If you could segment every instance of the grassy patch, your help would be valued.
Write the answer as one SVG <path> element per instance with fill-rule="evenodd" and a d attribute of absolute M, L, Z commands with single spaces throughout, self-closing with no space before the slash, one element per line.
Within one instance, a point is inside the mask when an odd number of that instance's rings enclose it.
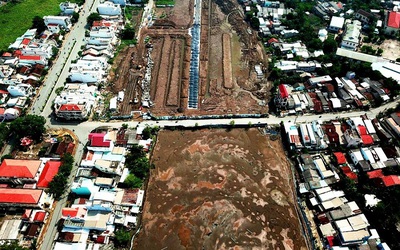
<path fill-rule="evenodd" d="M 32 24 L 32 20 L 34 16 L 38 16 L 42 17 L 46 15 L 58 15 L 60 12 L 59 4 L 65 0 L 21 0 L 21 2 L 16 4 L 10 3 L 0 7 L 0 50 L 6 50 L 10 44 L 14 42 L 16 38 L 22 35 L 26 30 L 30 28 Z M 76 1 L 70 1 L 75 3 Z"/>
<path fill-rule="evenodd" d="M 158 0 L 154 2 L 156 3 L 154 4 L 159 5 L 173 5 L 175 4 L 175 0 Z"/>

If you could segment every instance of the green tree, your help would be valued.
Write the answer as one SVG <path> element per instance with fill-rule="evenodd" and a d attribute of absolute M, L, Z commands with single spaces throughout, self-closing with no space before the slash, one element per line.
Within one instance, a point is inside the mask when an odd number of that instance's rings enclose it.
<path fill-rule="evenodd" d="M 58 199 L 63 195 L 68 182 L 67 177 L 66 177 L 62 174 L 58 173 L 60 174 L 55 175 L 53 179 L 49 184 L 49 192 L 53 195 L 55 199 Z"/>
<path fill-rule="evenodd" d="M 36 16 L 35 16 L 32 21 L 32 25 L 31 28 L 36 29 L 37 29 L 36 33 L 39 34 L 41 34 L 45 29 L 46 31 L 46 26 L 42 17 Z"/>
<path fill-rule="evenodd" d="M 135 32 L 134 28 L 129 25 L 126 25 L 124 29 L 122 30 L 121 35 L 121 39 L 124 40 L 130 40 L 134 39 L 135 36 Z"/>
<path fill-rule="evenodd" d="M 125 185 L 130 188 L 139 188 L 141 187 L 143 183 L 142 179 L 141 179 L 137 177 L 133 174 L 129 174 L 126 178 L 124 182 Z"/>
<path fill-rule="evenodd" d="M 337 43 L 332 36 L 330 36 L 324 41 L 323 45 L 323 49 L 324 53 L 328 54 L 335 53 L 337 49 Z"/>
<path fill-rule="evenodd" d="M 5 241 L 7 242 L 2 242 L 2 245 L 0 245 L 0 250 L 28 250 L 28 248 L 25 248 L 21 246 L 20 247 L 18 241 Z"/>
<path fill-rule="evenodd" d="M 87 18 L 87 22 L 91 27 L 94 21 L 98 21 L 102 20 L 102 18 L 99 13 L 95 12 L 93 13 L 91 13 Z"/>
<path fill-rule="evenodd" d="M 137 177 L 141 179 L 145 178 L 148 174 L 149 173 L 150 165 L 148 160 L 146 157 L 142 157 L 137 159 L 127 166 L 131 173 L 135 175 Z"/>
<path fill-rule="evenodd" d="M 13 121 L 10 125 L 10 131 L 17 139 L 18 140 L 26 136 L 30 137 L 31 138 L 36 141 L 39 141 L 46 130 L 45 125 L 46 121 L 44 117 L 35 115 L 27 114 L 29 115 L 27 115 L 23 117 L 19 117 Z"/>
<path fill-rule="evenodd" d="M 130 241 L 131 237 L 131 236 L 130 232 L 123 230 L 125 229 L 121 229 L 117 231 L 116 230 L 115 235 L 114 242 L 115 246 L 120 247 L 120 246 L 124 246 L 126 247 Z"/>
<path fill-rule="evenodd" d="M 74 23 L 78 22 L 79 18 L 79 13 L 75 12 L 72 14 L 71 21 L 73 23 Z"/>
<path fill-rule="evenodd" d="M 9 127 L 7 123 L 0 123 L 0 148 L 4 146 L 4 144 L 7 140 L 9 136 L 10 132 Z"/>
<path fill-rule="evenodd" d="M 5 154 L 7 155 L 3 155 L 1 158 L 1 162 L 5 159 L 13 159 L 13 156 L 9 154 Z"/>
<path fill-rule="evenodd" d="M 258 30 L 260 25 L 259 19 L 256 17 L 252 17 L 250 20 L 250 24 L 253 29 Z"/>

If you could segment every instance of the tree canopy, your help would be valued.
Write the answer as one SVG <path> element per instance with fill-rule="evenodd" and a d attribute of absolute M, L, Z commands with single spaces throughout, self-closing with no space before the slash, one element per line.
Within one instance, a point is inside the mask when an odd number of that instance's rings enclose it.
<path fill-rule="evenodd" d="M 141 187 L 143 183 L 142 179 L 141 179 L 137 177 L 133 174 L 129 174 L 126 178 L 124 182 L 125 185 L 129 188 L 139 188 Z"/>
<path fill-rule="evenodd" d="M 36 28 L 37 30 L 37 34 L 41 34 L 45 29 L 46 31 L 46 26 L 42 17 L 38 16 L 35 16 L 32 21 L 32 25 L 31 28 Z"/>
<path fill-rule="evenodd" d="M 39 141 L 46 130 L 45 126 L 44 126 L 46 122 L 45 118 L 41 116 L 28 114 L 28 115 L 21 117 L 19 117 L 13 121 L 10 125 L 10 132 L 14 134 L 14 135 L 18 140 L 26 136 L 30 137 L 31 138 L 36 141 Z"/>
<path fill-rule="evenodd" d="M 91 13 L 87 18 L 87 22 L 91 27 L 94 21 L 98 21 L 102 20 L 102 18 L 99 13 L 95 12 L 93 13 Z"/>
<path fill-rule="evenodd" d="M 131 237 L 131 236 L 130 232 L 123 230 L 125 229 L 121 229 L 115 232 L 115 237 L 114 242 L 115 246 L 119 247 L 120 246 L 127 246 L 130 241 Z"/>
<path fill-rule="evenodd" d="M 125 25 L 127 26 L 122 30 L 121 35 L 121 39 L 124 40 L 130 40 L 134 39 L 135 35 L 135 31 L 134 28 L 129 25 Z"/>

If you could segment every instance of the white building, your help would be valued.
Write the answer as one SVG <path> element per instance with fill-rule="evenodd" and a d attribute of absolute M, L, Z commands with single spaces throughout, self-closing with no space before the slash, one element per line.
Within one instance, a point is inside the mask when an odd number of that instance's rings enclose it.
<path fill-rule="evenodd" d="M 330 24 L 327 29 L 332 32 L 336 33 L 341 29 L 343 28 L 344 23 L 345 19 L 342 17 L 332 16 Z"/>
<path fill-rule="evenodd" d="M 32 86 L 28 84 L 24 84 L 23 83 L 16 85 L 12 85 L 8 86 L 7 90 L 10 94 L 12 97 L 16 97 L 23 96 L 23 97 L 28 96 L 32 94 Z"/>
<path fill-rule="evenodd" d="M 341 43 L 341 48 L 347 49 L 355 51 L 359 44 L 360 38 L 361 28 L 361 22 L 356 20 L 351 23 L 347 25 L 345 34 Z"/>
<path fill-rule="evenodd" d="M 61 2 L 59 6 L 61 11 L 65 14 L 70 15 L 74 13 L 74 12 L 78 12 L 79 10 L 79 6 L 75 3 L 65 2 Z"/>
<path fill-rule="evenodd" d="M 48 59 L 49 59 L 52 57 L 53 51 L 53 46 L 49 44 L 40 43 L 32 42 L 26 47 L 22 49 L 21 50 L 22 55 L 37 55 L 42 56 Z"/>
<path fill-rule="evenodd" d="M 120 5 L 114 3 L 109 1 L 106 1 L 106 2 L 99 4 L 97 9 L 99 14 L 101 15 L 112 16 L 121 15 L 122 11 Z"/>
<path fill-rule="evenodd" d="M 102 80 L 106 76 L 106 72 L 104 70 L 105 66 L 100 63 L 102 62 L 96 61 L 78 60 L 75 64 L 71 64 L 71 68 L 69 77 L 72 82 L 94 83 L 97 84 L 97 82 Z"/>
<path fill-rule="evenodd" d="M 48 27 L 49 24 L 57 24 L 64 28 L 64 29 L 69 30 L 71 27 L 72 26 L 71 21 L 71 17 L 67 16 L 45 16 L 43 17 L 45 25 Z"/>
<path fill-rule="evenodd" d="M 125 6 L 126 4 L 126 0 L 111 0 L 114 4 L 118 4 L 122 6 Z"/>
<path fill-rule="evenodd" d="M 19 110 L 14 108 L 10 108 L 4 109 L 5 108 L 0 108 L 0 121 L 7 120 L 13 120 L 19 117 L 20 116 L 20 112 Z"/>
<path fill-rule="evenodd" d="M 38 55 L 20 55 L 19 58 L 19 64 L 22 65 L 31 65 L 38 64 L 47 65 L 48 63 L 48 59 L 47 61 L 46 57 Z"/>

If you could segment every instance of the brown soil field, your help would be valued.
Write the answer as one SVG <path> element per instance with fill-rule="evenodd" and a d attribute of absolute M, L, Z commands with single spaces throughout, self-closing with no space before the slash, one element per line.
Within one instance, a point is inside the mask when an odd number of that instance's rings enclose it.
<path fill-rule="evenodd" d="M 152 162 L 156 167 L 152 172 L 147 189 L 142 218 L 143 226 L 135 243 L 136 249 L 297 249 L 302 250 L 306 248 L 295 206 L 291 181 L 291 171 L 279 140 L 271 141 L 255 129 L 235 129 L 228 131 L 220 129 L 214 130 L 180 131 L 160 131 L 152 156 Z"/>
<path fill-rule="evenodd" d="M 187 115 L 253 113 L 264 113 L 269 112 L 267 106 L 261 106 L 260 101 L 267 101 L 269 89 L 267 82 L 256 78 L 254 65 L 261 64 L 266 67 L 266 57 L 255 31 L 251 31 L 236 0 L 202 0 L 199 77 L 199 94 L 198 109 L 191 109 L 187 108 L 191 49 L 191 38 L 188 31 L 193 21 L 193 8 L 194 0 L 177 0 L 174 7 L 156 8 L 154 24 L 149 27 L 143 27 L 140 31 L 140 37 L 137 46 L 128 48 L 121 52 L 115 60 L 115 66 L 109 77 L 110 89 L 115 93 L 121 90 L 126 90 L 124 102 L 120 104 L 119 113 L 123 115 L 129 114 L 140 107 L 140 100 L 142 94 L 142 81 L 147 64 L 146 56 L 148 49 L 144 43 L 145 37 L 151 37 L 150 42 L 153 48 L 151 54 L 154 64 L 150 89 L 151 101 L 155 104 L 148 110 L 157 116 L 170 115 Z M 132 103 L 135 98 L 139 99 L 139 103 Z"/>
<path fill-rule="evenodd" d="M 233 87 L 232 78 L 231 51 L 231 42 L 230 35 L 225 33 L 222 35 L 223 55 L 223 64 L 222 62 L 223 67 L 223 71 L 224 87 L 228 89 L 230 89 Z"/>

